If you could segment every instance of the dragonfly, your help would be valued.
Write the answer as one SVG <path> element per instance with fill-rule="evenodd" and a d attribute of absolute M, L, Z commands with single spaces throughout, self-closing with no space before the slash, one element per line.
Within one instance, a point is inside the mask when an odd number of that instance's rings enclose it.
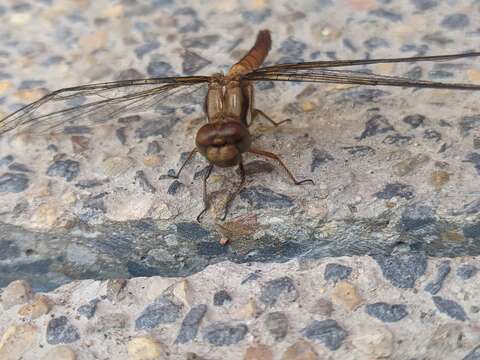
<path fill-rule="evenodd" d="M 261 117 L 277 127 L 289 119 L 277 122 L 254 105 L 254 86 L 256 82 L 263 81 L 298 82 L 311 83 L 446 89 L 473 91 L 480 90 L 480 85 L 464 83 L 449 83 L 382 75 L 355 69 L 361 66 L 373 64 L 431 62 L 447 61 L 480 56 L 480 51 L 446 55 L 370 59 L 315 61 L 262 66 L 272 46 L 270 30 L 260 30 L 252 48 L 225 74 L 216 74 L 209 76 L 177 76 L 115 81 L 63 88 L 52 92 L 6 116 L 0 120 L 0 137 L 15 130 L 43 134 L 69 123 L 77 124 L 99 114 L 108 120 L 129 112 L 147 109 L 162 103 L 177 95 L 187 99 L 195 92 L 206 87 L 206 97 L 204 103 L 206 122 L 196 133 L 195 146 L 176 173 L 169 175 L 176 179 L 196 153 L 200 153 L 209 163 L 203 176 L 203 209 L 197 217 L 197 222 L 209 208 L 207 181 L 215 167 L 226 168 L 237 166 L 240 174 L 240 182 L 227 198 L 222 219 L 226 218 L 231 203 L 244 187 L 246 176 L 244 165 L 244 155 L 250 154 L 271 159 L 281 167 L 295 185 L 313 183 L 312 179 L 298 180 L 278 155 L 253 146 L 249 127 Z"/>

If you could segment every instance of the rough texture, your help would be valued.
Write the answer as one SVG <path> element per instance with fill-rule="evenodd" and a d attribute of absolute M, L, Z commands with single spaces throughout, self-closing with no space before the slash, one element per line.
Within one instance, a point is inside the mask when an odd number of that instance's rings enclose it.
<path fill-rule="evenodd" d="M 40 135 L 11 133 L 0 137 L 0 289 L 15 280 L 27 280 L 35 291 L 48 291 L 80 279 L 114 279 L 100 285 L 93 281 L 79 282 L 79 293 L 68 285 L 52 296 L 56 302 L 18 298 L 4 291 L 0 330 L 16 348 L 36 349 L 30 358 L 48 357 L 55 341 L 82 360 L 98 350 L 126 357 L 129 343 L 131 358 L 166 355 L 185 359 L 187 351 L 205 358 L 239 358 L 274 352 L 274 358 L 288 359 L 400 357 L 410 359 L 478 356 L 479 341 L 471 327 L 478 320 L 479 306 L 474 303 L 480 245 L 480 123 L 479 92 L 268 82 L 256 83 L 255 105 L 275 120 L 292 119 L 277 128 L 260 118 L 250 127 L 255 146 L 278 153 L 298 179 L 312 178 L 315 183 L 295 187 L 274 161 L 246 156 L 247 183 L 223 222 L 224 200 L 240 179 L 235 169 L 215 169 L 209 181 L 212 205 L 200 225 L 194 221 L 202 207 L 201 181 L 207 165 L 198 155 L 175 181 L 169 178 L 191 151 L 196 130 L 201 126 L 205 90 L 199 86 L 169 98 L 151 98 L 129 113 L 112 108 L 61 125 Z M 0 117 L 60 87 L 124 79 L 224 72 L 249 49 L 259 29 L 271 28 L 274 43 L 266 64 L 320 60 L 378 58 L 463 52 L 478 49 L 478 2 L 467 1 L 308 0 L 293 8 L 289 1 L 145 1 L 5 0 L 0 5 L 0 111 Z M 415 79 L 480 83 L 480 72 L 475 58 L 445 63 L 381 64 L 353 69 Z M 156 276 L 193 278 L 191 289 L 181 284 L 174 290 L 147 285 L 150 279 L 124 279 Z M 37 325 L 39 331 L 15 325 L 18 316 Z M 66 99 L 68 106 L 82 105 L 83 99 Z M 369 323 L 370 337 L 356 326 Z M 211 278 L 209 265 L 218 270 Z M 74 291 L 74 298 L 59 295 Z M 298 314 L 298 303 L 306 315 Z M 412 338 L 421 342 L 412 347 Z"/>
<path fill-rule="evenodd" d="M 56 127 L 54 135 L 33 136 L 10 133 L 0 138 L 0 287 L 18 278 L 27 279 L 36 290 L 48 290 L 75 279 L 162 275 L 184 277 L 217 262 L 284 261 L 299 256 L 310 258 L 345 255 L 386 254 L 414 251 L 434 256 L 459 256 L 480 254 L 478 188 L 480 156 L 477 145 L 480 128 L 479 94 L 469 92 L 333 85 L 304 85 L 276 82 L 256 83 L 256 105 L 275 120 L 293 119 L 275 128 L 260 118 L 251 128 L 255 146 L 278 153 L 299 179 L 312 178 L 316 185 L 293 186 L 276 164 L 264 159 L 246 157 L 247 185 L 232 205 L 229 217 L 222 223 L 224 196 L 239 182 L 234 169 L 215 170 L 209 187 L 213 204 L 200 225 L 193 222 L 202 206 L 201 179 L 206 163 L 197 157 L 176 181 L 163 176 L 176 170 L 193 146 L 192 140 L 201 123 L 204 88 L 197 91 L 143 104 L 134 111 L 111 116 L 100 113 Z M 5 114 L 59 87 L 119 79 L 213 73 L 227 69 L 250 47 L 259 28 L 271 28 L 274 42 L 267 63 L 451 53 L 478 48 L 474 16 L 479 9 L 471 2 L 409 1 L 405 2 L 365 1 L 307 1 L 294 11 L 278 2 L 258 1 L 240 3 L 228 0 L 216 5 L 173 1 L 75 2 L 57 0 L 46 2 L 7 2 L 0 13 L 4 26 L 0 31 L 0 112 Z M 471 59 L 450 62 L 368 66 L 373 72 L 431 80 L 478 82 L 480 76 Z M 421 268 L 416 266 L 406 278 L 391 280 L 408 287 Z M 326 273 L 336 282 L 346 276 L 331 269 Z M 226 247 L 217 243 L 231 240 Z"/>
<path fill-rule="evenodd" d="M 225 262 L 210 266 L 186 279 L 160 277 L 136 278 L 121 282 L 122 287 L 114 286 L 119 282 L 85 280 L 63 286 L 47 294 L 36 294 L 36 298 L 47 297 L 52 305 L 50 312 L 41 314 L 24 324 L 25 318 L 18 312 L 24 305 L 18 304 L 0 313 L 0 354 L 8 353 L 16 360 L 21 353 L 24 360 L 42 359 L 59 346 L 66 347 L 80 360 L 92 360 L 96 357 L 126 359 L 157 359 L 160 354 L 172 360 L 199 359 L 219 359 L 248 360 L 268 358 L 290 360 L 297 359 L 439 359 L 447 352 L 452 359 L 477 358 L 480 339 L 476 323 L 479 318 L 478 300 L 480 293 L 478 274 L 464 281 L 455 274 L 465 266 L 480 267 L 479 259 L 471 257 L 449 259 L 451 272 L 445 276 L 443 287 L 434 296 L 426 289 L 428 284 L 438 279 L 438 270 L 447 259 L 427 258 L 427 270 L 408 289 L 396 287 L 386 278 L 377 262 L 370 257 L 323 258 L 307 262 L 299 259 L 280 264 L 251 263 L 247 265 Z M 348 306 L 352 297 L 350 287 L 343 298 L 338 291 L 346 281 L 333 282 L 322 277 L 331 262 L 338 262 L 352 269 L 348 283 L 352 288 L 361 289 L 361 297 L 356 298 L 355 306 Z M 277 279 L 283 279 L 288 274 L 299 296 L 281 300 L 272 305 L 261 300 L 263 289 Z M 78 310 L 95 296 L 99 299 L 94 315 L 89 318 L 78 314 Z M 220 289 L 229 293 L 232 299 L 218 307 L 211 300 Z M 252 273 L 260 274 L 255 279 L 244 282 Z M 227 282 L 220 274 L 229 274 Z"/>

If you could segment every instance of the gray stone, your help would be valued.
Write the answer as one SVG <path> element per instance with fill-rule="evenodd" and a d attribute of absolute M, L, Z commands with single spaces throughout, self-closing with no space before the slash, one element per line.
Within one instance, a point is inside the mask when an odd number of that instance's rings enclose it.
<path fill-rule="evenodd" d="M 431 140 L 435 142 L 439 142 L 442 138 L 442 134 L 437 131 L 432 129 L 426 129 L 424 132 L 423 137 L 424 139 Z"/>
<path fill-rule="evenodd" d="M 245 336 L 248 331 L 248 327 L 244 324 L 240 324 L 234 325 L 229 323 L 223 322 L 218 322 L 205 327 L 203 334 L 203 339 L 211 344 L 215 346 L 226 346 L 238 343 L 239 342 L 244 339 Z"/>
<path fill-rule="evenodd" d="M 103 333 L 114 330 L 123 329 L 126 327 L 129 321 L 127 314 L 121 313 L 109 313 L 104 315 L 98 316 L 98 320 L 95 322 L 94 329 L 96 332 Z"/>
<path fill-rule="evenodd" d="M 211 63 L 210 61 L 191 51 L 186 51 L 183 55 L 183 59 L 182 68 L 184 74 L 186 75 L 190 75 L 195 73 L 202 69 Z"/>
<path fill-rule="evenodd" d="M 268 306 L 273 306 L 279 301 L 294 302 L 298 298 L 298 294 L 297 290 L 293 281 L 290 277 L 285 276 L 285 277 L 278 278 L 273 280 L 267 281 L 261 288 L 260 300 Z"/>
<path fill-rule="evenodd" d="M 147 178 L 144 171 L 139 169 L 136 173 L 135 177 L 135 181 L 139 184 L 143 191 L 154 194 L 155 192 L 156 194 L 156 189 L 150 182 Z"/>
<path fill-rule="evenodd" d="M 436 32 L 427 34 L 423 36 L 422 35 L 422 40 L 427 43 L 432 44 L 436 46 L 445 46 L 445 45 L 453 43 L 455 41 L 452 38 L 445 36 L 445 32 L 438 31 Z"/>
<path fill-rule="evenodd" d="M 14 241 L 8 240 L 0 240 L 0 260 L 1 260 L 13 259 L 19 257 L 21 252 L 19 248 Z"/>
<path fill-rule="evenodd" d="M 287 55 L 294 58 L 300 58 L 303 54 L 306 48 L 307 48 L 306 44 L 297 40 L 290 36 L 280 44 L 280 46 L 278 50 L 279 53 Z"/>
<path fill-rule="evenodd" d="M 390 11 L 383 9 L 379 9 L 373 10 L 369 12 L 369 14 L 394 22 L 402 21 L 403 17 L 401 14 Z"/>
<path fill-rule="evenodd" d="M 410 144 L 412 141 L 414 137 L 413 136 L 403 135 L 397 133 L 397 134 L 390 135 L 386 136 L 382 142 L 383 144 L 392 145 L 401 145 Z"/>
<path fill-rule="evenodd" d="M 380 134 L 383 134 L 390 131 L 394 131 L 393 127 L 385 116 L 377 114 L 372 117 L 366 122 L 364 131 L 362 133 L 358 138 L 360 140 L 373 136 Z"/>
<path fill-rule="evenodd" d="M 248 202 L 250 206 L 254 207 L 258 209 L 263 208 L 281 208 L 292 207 L 294 204 L 293 199 L 285 195 L 277 193 L 265 187 L 261 186 L 255 186 L 251 187 L 245 188 L 240 192 L 240 198 L 243 200 Z"/>
<path fill-rule="evenodd" d="M 149 330 L 154 328 L 160 324 L 173 323 L 179 318 L 182 307 L 181 305 L 178 305 L 164 297 L 158 297 L 152 304 L 148 305 L 136 320 L 135 323 L 137 330 Z"/>
<path fill-rule="evenodd" d="M 470 238 L 476 239 L 480 238 L 480 222 L 478 222 L 471 225 L 468 225 L 463 228 L 463 233 L 465 237 Z"/>
<path fill-rule="evenodd" d="M 76 178 L 80 170 L 80 163 L 76 161 L 70 160 L 58 160 L 53 163 L 47 170 L 47 175 L 52 176 L 62 177 L 69 182 L 75 178 Z"/>
<path fill-rule="evenodd" d="M 322 149 L 314 148 L 312 151 L 312 162 L 310 168 L 313 173 L 317 168 L 326 163 L 334 160 L 333 156 L 330 155 L 326 150 Z"/>
<path fill-rule="evenodd" d="M 381 269 L 384 277 L 391 282 L 393 286 L 400 288 L 413 288 L 417 279 L 425 273 L 427 266 L 427 259 L 425 255 L 421 254 L 410 254 L 412 255 L 390 256 L 385 256 L 381 255 L 373 256 L 374 260 L 377 262 Z"/>
<path fill-rule="evenodd" d="M 440 25 L 450 30 L 462 29 L 468 26 L 470 22 L 469 18 L 467 15 L 460 13 L 455 13 L 457 14 L 452 14 L 448 15 L 442 20 Z"/>
<path fill-rule="evenodd" d="M 75 326 L 71 324 L 66 316 L 61 316 L 56 318 L 51 319 L 48 324 L 47 329 L 46 337 L 47 341 L 50 345 L 54 345 L 64 343 L 71 343 L 76 341 L 80 339 L 80 335 L 78 330 Z"/>
<path fill-rule="evenodd" d="M 463 359 L 464 360 L 480 360 L 480 345 L 478 345 L 466 355 Z"/>
<path fill-rule="evenodd" d="M 78 313 L 83 316 L 89 319 L 93 317 L 96 311 L 97 305 L 100 301 L 101 300 L 96 298 L 91 300 L 90 300 L 88 304 L 81 305 L 77 310 Z"/>
<path fill-rule="evenodd" d="M 343 341 L 348 335 L 347 331 L 340 327 L 336 321 L 332 319 L 326 319 L 328 320 L 319 321 L 315 320 L 311 322 L 308 326 L 301 331 L 302 335 L 310 339 L 319 341 L 329 349 L 333 351 L 338 349 L 342 345 Z"/>
<path fill-rule="evenodd" d="M 19 172 L 31 173 L 33 171 L 30 169 L 25 165 L 20 163 L 14 162 L 9 165 L 8 168 L 10 171 Z"/>
<path fill-rule="evenodd" d="M 341 148 L 347 150 L 349 154 L 359 157 L 374 155 L 375 155 L 376 152 L 372 147 L 368 146 L 364 146 L 358 145 L 360 146 L 353 146 L 343 147 Z"/>
<path fill-rule="evenodd" d="M 259 24 L 265 20 L 266 18 L 270 17 L 272 13 L 271 9 L 267 8 L 266 8 L 262 10 L 243 11 L 245 12 L 242 13 L 242 18 L 246 21 L 250 22 L 254 24 Z"/>
<path fill-rule="evenodd" d="M 200 28 L 205 25 L 198 19 L 198 15 L 195 9 L 188 7 L 184 7 L 178 9 L 174 11 L 173 15 L 176 22 L 176 27 L 180 33 L 194 32 L 196 33 Z"/>
<path fill-rule="evenodd" d="M 171 65 L 166 62 L 162 61 L 152 60 L 147 66 L 147 72 L 150 76 L 155 77 L 162 77 L 173 76 L 174 74 L 173 70 Z"/>
<path fill-rule="evenodd" d="M 181 43 L 183 47 L 190 48 L 198 48 L 205 49 L 209 48 L 212 44 L 216 43 L 220 38 L 220 36 L 216 34 L 212 34 L 210 35 L 199 36 L 195 37 L 182 39 Z"/>
<path fill-rule="evenodd" d="M 443 285 L 444 281 L 450 272 L 451 271 L 450 262 L 448 261 L 444 261 L 439 264 L 437 270 L 438 268 L 437 276 L 435 280 L 436 281 L 431 282 L 426 285 L 425 290 L 433 295 L 437 294 L 439 292 Z"/>
<path fill-rule="evenodd" d="M 413 114 L 411 115 L 406 116 L 401 120 L 406 123 L 410 125 L 412 128 L 416 128 L 422 125 L 426 118 L 424 115 L 418 114 Z"/>
<path fill-rule="evenodd" d="M 378 192 L 374 194 L 378 199 L 384 199 L 389 200 L 394 197 L 398 197 L 403 198 L 408 200 L 412 199 L 415 195 L 415 191 L 413 186 L 401 183 L 395 182 L 397 183 L 390 183 L 386 184 L 383 190 Z"/>
<path fill-rule="evenodd" d="M 381 48 L 385 48 L 389 47 L 389 42 L 381 37 L 375 36 L 364 41 L 364 44 L 367 49 L 371 51 L 377 49 Z"/>
<path fill-rule="evenodd" d="M 438 6 L 438 2 L 435 0 L 411 0 L 411 1 L 416 8 L 421 11 L 423 11 L 431 9 L 437 6 Z"/>
<path fill-rule="evenodd" d="M 480 114 L 476 114 L 478 115 L 473 115 L 465 116 L 460 119 L 459 125 L 463 136 L 466 136 L 470 134 L 471 130 L 475 129 L 480 127 Z"/>
<path fill-rule="evenodd" d="M 201 226 L 196 222 L 181 222 L 176 224 L 177 236 L 187 239 L 192 240 L 203 240 L 209 237 L 210 233 L 209 231 Z"/>
<path fill-rule="evenodd" d="M 378 89 L 365 88 L 361 89 L 357 89 L 344 91 L 337 97 L 336 102 L 339 103 L 349 103 L 351 102 L 357 104 L 362 104 L 366 103 L 379 101 L 381 98 L 390 94 L 389 92 Z"/>
<path fill-rule="evenodd" d="M 10 164 L 14 159 L 15 158 L 11 155 L 7 155 L 0 158 L 0 166 L 2 166 Z"/>
<path fill-rule="evenodd" d="M 76 134 L 90 134 L 92 133 L 92 129 L 91 127 L 83 126 L 65 126 L 63 129 L 63 133 L 71 135 Z"/>
<path fill-rule="evenodd" d="M 473 163 L 475 168 L 478 175 L 480 175 L 480 153 L 473 152 L 469 154 L 468 154 L 465 160 L 465 162 L 468 162 Z"/>
<path fill-rule="evenodd" d="M 455 301 L 451 300 L 438 296 L 433 296 L 432 298 L 434 303 L 439 311 L 443 313 L 456 320 L 465 321 L 467 318 L 466 314 L 462 306 Z"/>
<path fill-rule="evenodd" d="M 165 136 L 171 133 L 173 126 L 179 122 L 181 119 L 173 115 L 173 116 L 162 117 L 162 121 L 154 120 L 145 120 L 140 127 L 135 130 L 135 136 L 141 139 L 163 135 Z"/>
<path fill-rule="evenodd" d="M 0 176 L 0 192 L 5 192 L 18 193 L 23 191 L 27 189 L 29 185 L 29 179 L 26 174 L 18 173 L 8 173 L 8 172 Z"/>
<path fill-rule="evenodd" d="M 399 229 L 405 232 L 429 232 L 431 227 L 436 223 L 435 210 L 429 206 L 417 204 L 413 204 L 410 206 L 406 207 L 402 214 L 401 221 L 399 225 Z"/>
<path fill-rule="evenodd" d="M 180 330 L 175 342 L 178 343 L 186 343 L 192 340 L 196 337 L 200 323 L 204 316 L 207 310 L 207 306 L 205 304 L 201 304 L 191 308 L 187 314 L 182 322 Z"/>
<path fill-rule="evenodd" d="M 457 270 L 457 276 L 464 280 L 467 280 L 474 276 L 475 276 L 478 271 L 478 268 L 472 265 L 468 264 L 463 264 L 465 265 L 461 265 Z"/>
<path fill-rule="evenodd" d="M 150 142 L 149 141 L 146 152 L 147 155 L 156 154 L 160 152 L 161 151 L 161 147 L 160 143 L 156 140 L 154 140 Z"/>
<path fill-rule="evenodd" d="M 265 327 L 269 333 L 273 336 L 274 339 L 278 341 L 286 337 L 289 328 L 288 319 L 284 312 L 271 312 L 266 314 L 264 322 Z"/>
<path fill-rule="evenodd" d="M 116 129 L 115 133 L 117 138 L 122 145 L 125 145 L 127 141 L 127 134 L 126 136 L 127 127 L 121 127 L 117 129 Z"/>
<path fill-rule="evenodd" d="M 215 293 L 213 299 L 213 304 L 216 306 L 222 306 L 226 303 L 224 302 L 231 302 L 232 300 L 231 296 L 229 294 L 226 290 L 220 290 Z"/>
<path fill-rule="evenodd" d="M 399 321 L 408 315 L 408 313 L 406 305 L 400 304 L 390 304 L 382 302 L 371 304 L 366 305 L 366 312 L 371 316 L 375 317 L 380 320 L 384 322 L 395 322 Z"/>
<path fill-rule="evenodd" d="M 168 188 L 167 193 L 170 195 L 176 195 L 179 191 L 185 187 L 184 184 L 177 180 L 174 180 Z"/>
<path fill-rule="evenodd" d="M 141 45 L 134 50 L 136 55 L 139 59 L 142 59 L 144 56 L 145 55 L 159 48 L 160 44 L 160 43 L 156 41 L 152 41 Z"/>
<path fill-rule="evenodd" d="M 335 263 L 330 263 L 326 265 L 324 273 L 324 278 L 326 281 L 330 281 L 337 282 L 339 281 L 348 279 L 352 271 L 351 267 Z"/>

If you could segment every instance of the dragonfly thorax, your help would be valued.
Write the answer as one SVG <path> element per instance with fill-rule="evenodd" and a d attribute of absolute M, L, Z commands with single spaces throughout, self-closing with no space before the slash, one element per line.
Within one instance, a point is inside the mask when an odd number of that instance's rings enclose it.
<path fill-rule="evenodd" d="M 245 118 L 247 114 L 249 100 L 244 90 L 244 85 L 241 81 L 227 77 L 219 76 L 213 79 L 209 84 L 205 105 L 205 111 L 209 122 L 225 121 L 225 119 L 241 122 L 245 124 Z"/>

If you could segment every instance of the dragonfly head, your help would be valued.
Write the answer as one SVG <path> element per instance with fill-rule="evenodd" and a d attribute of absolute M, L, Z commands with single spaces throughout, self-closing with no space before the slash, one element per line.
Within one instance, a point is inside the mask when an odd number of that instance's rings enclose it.
<path fill-rule="evenodd" d="M 237 121 L 227 121 L 223 122 L 215 122 L 206 124 L 199 129 L 196 136 L 196 145 L 199 152 L 215 165 L 221 167 L 230 167 L 238 164 L 241 158 L 241 154 L 245 152 L 249 149 L 251 142 L 250 135 L 246 127 L 241 123 Z"/>

